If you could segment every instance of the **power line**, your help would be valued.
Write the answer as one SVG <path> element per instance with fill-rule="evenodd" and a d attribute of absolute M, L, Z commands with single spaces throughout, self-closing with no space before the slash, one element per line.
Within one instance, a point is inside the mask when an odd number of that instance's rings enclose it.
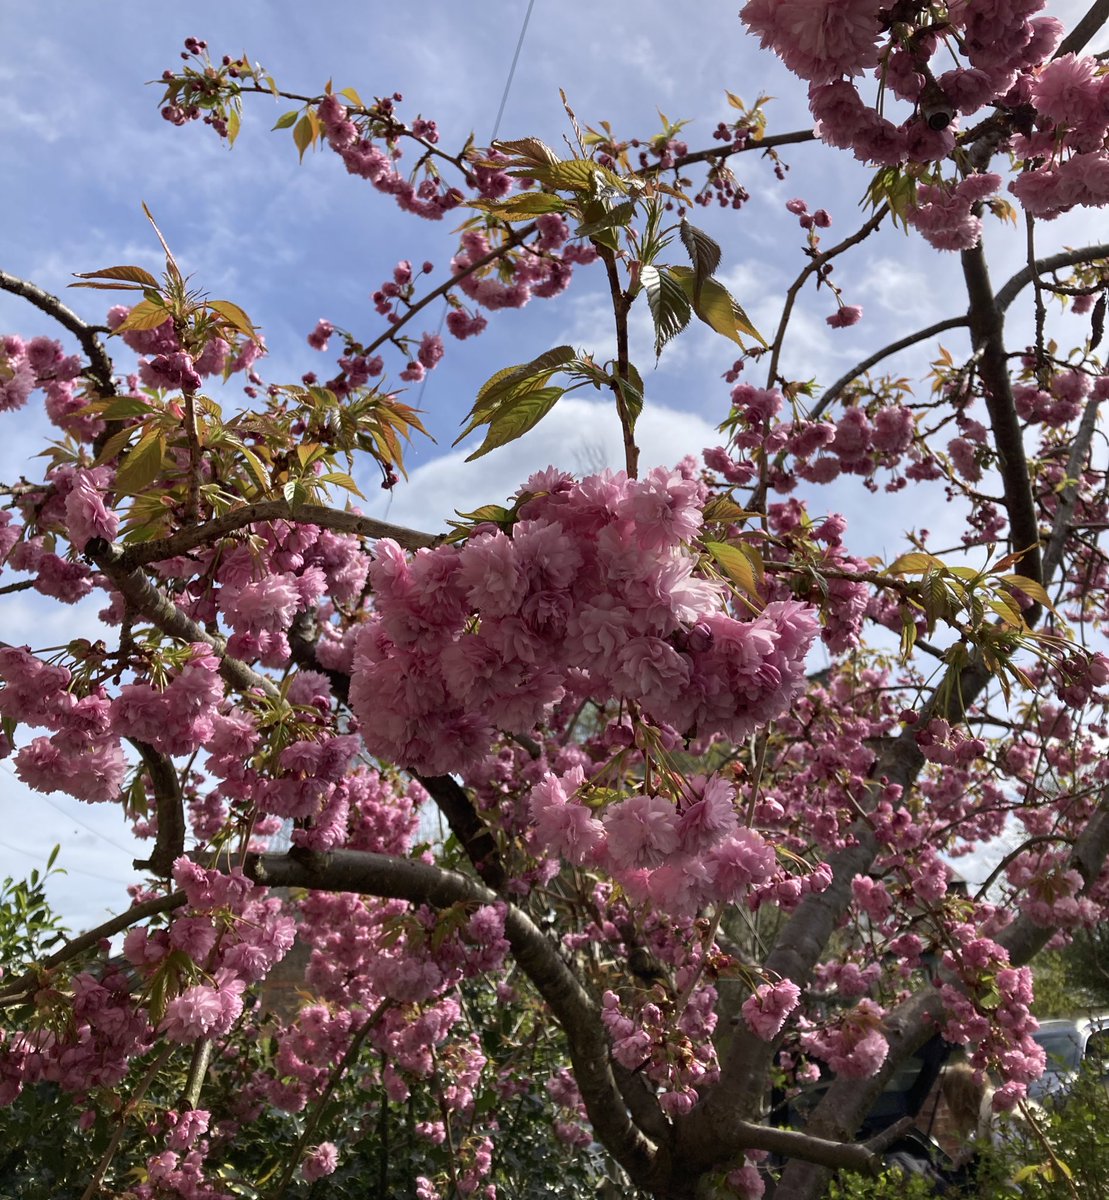
<path fill-rule="evenodd" d="M 42 801 L 56 810 L 59 814 L 79 825 L 94 836 L 107 843 L 126 854 L 133 854 L 135 847 L 126 847 L 94 828 L 72 813 L 68 812 L 47 796 L 43 795 Z M 14 778 L 21 782 L 15 772 L 5 763 L 0 763 L 4 770 Z"/>
<path fill-rule="evenodd" d="M 528 5 L 518 39 L 500 102 L 491 137 L 491 142 L 496 140 L 521 52 L 534 6 L 535 0 L 529 0 Z"/>
<path fill-rule="evenodd" d="M 503 90 L 489 143 L 496 140 L 502 120 L 531 17 L 534 8 L 535 0 L 529 0 Z M 425 373 L 417 394 L 415 407 L 420 410 L 431 373 Z M 441 336 L 449 306 L 444 297 L 437 332 Z M 391 494 L 389 503 L 391 507 Z"/>

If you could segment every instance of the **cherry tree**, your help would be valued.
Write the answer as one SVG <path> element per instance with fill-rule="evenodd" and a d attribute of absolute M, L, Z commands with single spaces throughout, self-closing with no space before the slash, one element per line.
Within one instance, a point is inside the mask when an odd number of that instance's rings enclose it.
<path fill-rule="evenodd" d="M 741 20 L 806 86 L 815 129 L 772 132 L 765 100 L 732 102 L 706 147 L 691 151 L 681 124 L 635 139 L 566 111 L 569 150 L 528 137 L 445 150 L 434 121 L 348 87 L 296 95 L 247 58 L 214 55 L 194 37 L 163 80 L 162 116 L 234 143 L 244 107 L 275 95 L 300 158 L 318 150 L 415 218 L 462 222 L 447 275 L 405 260 L 375 291 L 376 333 L 321 322 L 306 335 L 315 369 L 293 384 L 267 378 L 264 340 L 243 308 L 193 281 L 152 219 L 165 272 L 127 265 L 77 271 L 75 286 L 112 292 L 102 327 L 31 282 L 0 271 L 0 283 L 65 330 L 0 341 L 0 413 L 42 402 L 56 432 L 41 476 L 4 486 L 0 538 L 5 593 L 31 590 L 62 605 L 101 594 L 101 638 L 0 649 L 0 751 L 30 788 L 116 806 L 150 846 L 119 916 L 49 952 L 25 941 L 1 980 L 0 1099 L 14 1118 L 49 1084 L 88 1134 L 76 1193 L 142 1198 L 306 1195 L 316 1180 L 352 1178 L 372 1131 L 382 1165 L 403 1130 L 406 1158 L 380 1181 L 417 1197 L 512 1194 L 512 1141 L 525 1108 L 566 1164 L 603 1154 L 644 1195 L 817 1198 L 834 1170 L 873 1171 L 896 1130 L 867 1123 L 897 1070 L 943 1039 L 997 1079 L 996 1107 L 1015 1109 L 1041 1070 L 1028 959 L 1101 920 L 1109 903 L 1104 627 L 1109 596 L 1105 464 L 1097 420 L 1109 386 L 1102 358 L 1109 245 L 1037 252 L 1037 236 L 1052 217 L 1109 203 L 1109 75 L 1084 49 L 1109 9 L 1101 0 L 1068 32 L 1034 0 L 934 4 L 749 0 Z M 367 476 L 395 488 L 422 417 L 404 393 L 505 308 L 554 301 L 587 270 L 606 280 L 616 346 L 610 361 L 568 344 L 494 371 L 475 396 L 459 440 L 478 434 L 474 459 L 528 434 L 569 391 L 607 395 L 622 428 L 624 468 L 576 477 L 556 464 L 434 530 L 399 528 L 359 511 Z M 825 210 L 791 199 L 806 257 L 773 329 L 759 329 L 719 277 L 729 250 L 696 224 L 699 207 L 744 208 L 741 170 L 783 172 L 782 153 L 850 153 L 871 169 L 865 221 L 841 238 Z M 828 296 L 831 328 L 862 328 L 863 306 L 834 279 L 836 262 L 890 224 L 959 259 L 965 290 L 945 320 L 877 347 L 840 379 L 790 379 L 783 367 L 803 289 Z M 694 322 L 731 343 L 720 443 L 693 460 L 640 472 L 636 434 L 649 364 L 632 361 L 632 321 L 649 314 L 656 358 Z M 959 543 L 937 548 L 920 532 L 887 561 L 853 552 L 846 520 L 823 505 L 854 483 L 876 497 L 910 488 L 958 515 Z M 998 286 L 986 266 L 991 229 L 1004 220 L 1026 225 L 1027 264 Z M 973 895 L 955 887 L 950 861 L 1005 840 L 989 880 Z M 923 345 L 935 355 L 923 394 L 897 372 L 898 356 Z M 936 340 L 957 329 L 970 338 L 965 356 Z"/>

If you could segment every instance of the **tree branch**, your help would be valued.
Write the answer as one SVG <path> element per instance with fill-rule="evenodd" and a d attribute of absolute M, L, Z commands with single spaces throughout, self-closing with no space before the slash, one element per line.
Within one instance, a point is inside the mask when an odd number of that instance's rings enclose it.
<path fill-rule="evenodd" d="M 176 891 L 165 896 L 154 898 L 136 905 L 96 927 L 66 942 L 64 946 L 45 958 L 32 969 L 16 979 L 5 980 L 0 990 L 0 1007 L 23 1003 L 26 991 L 38 986 L 38 974 L 48 971 L 98 945 L 102 941 L 148 917 L 173 910 L 186 903 L 185 891 Z"/>
<path fill-rule="evenodd" d="M 997 291 L 995 301 L 999 309 L 1004 312 L 1009 308 L 1021 290 L 1033 281 L 1033 268 L 1037 275 L 1071 266 L 1095 262 L 1099 260 L 1109 258 L 1109 243 L 1100 243 L 1062 252 L 1038 259 L 1031 266 L 1027 265 L 1017 272 Z"/>
<path fill-rule="evenodd" d="M 158 877 L 169 878 L 175 860 L 183 853 L 186 832 L 183 808 L 183 799 L 179 778 L 170 759 L 145 742 L 128 738 L 139 753 L 150 777 L 156 805 L 157 821 L 157 835 L 154 849 L 148 860 L 135 860 L 133 864 L 136 869 L 148 869 Z"/>
<path fill-rule="evenodd" d="M 445 818 L 452 832 L 458 840 L 481 879 L 488 886 L 500 894 L 507 882 L 507 876 L 497 845 L 487 824 L 482 820 L 464 789 L 451 775 L 433 777 L 417 776 L 418 782 L 426 789 Z"/>
<path fill-rule="evenodd" d="M 849 1138 L 865 1117 L 899 1066 L 932 1036 L 944 1009 L 938 987 L 922 988 L 886 1016 L 882 1027 L 890 1048 L 881 1070 L 869 1080 L 835 1080 L 815 1109 L 806 1127 L 826 1138 Z M 1068 864 L 1083 874 L 1083 895 L 1097 882 L 1109 850 L 1109 790 L 1104 790 L 1096 812 L 1076 842 Z M 1055 930 L 1035 923 L 1023 913 L 995 939 L 1009 951 L 1011 964 L 1022 966 L 1049 941 Z M 819 1193 L 828 1176 L 824 1168 L 796 1161 L 787 1166 L 775 1200 L 810 1200 Z M 958 982 L 952 975 L 944 981 Z"/>
<path fill-rule="evenodd" d="M 74 335 L 88 359 L 90 368 L 86 373 L 101 397 L 115 396 L 112 361 L 94 328 L 84 321 L 58 298 L 37 285 L 0 270 L 0 289 L 22 297 L 52 318 Z"/>
<path fill-rule="evenodd" d="M 412 530 L 358 514 L 316 504 L 292 504 L 281 498 L 239 506 L 216 518 L 164 538 L 139 543 L 122 549 L 118 562 L 122 569 L 129 570 L 183 554 L 255 523 L 282 520 L 297 524 L 310 524 L 338 532 L 354 534 L 374 539 L 391 538 L 407 549 L 433 547 L 441 541 L 441 537 Z"/>
<path fill-rule="evenodd" d="M 1091 7 L 1059 45 L 1053 57 L 1055 59 L 1070 53 L 1079 54 L 1089 41 L 1109 20 L 1109 0 L 1095 0 Z"/>
<path fill-rule="evenodd" d="M 86 544 L 85 553 L 111 583 L 134 607 L 163 632 L 186 642 L 201 642 L 210 646 L 220 658 L 220 674 L 232 686 L 242 691 L 258 690 L 270 698 L 277 698 L 280 693 L 272 681 L 256 672 L 245 663 L 227 654 L 225 638 L 211 634 L 201 625 L 187 616 L 139 570 L 129 570 L 121 564 L 125 551 L 117 545 L 95 537 Z"/>
<path fill-rule="evenodd" d="M 506 903 L 505 933 L 518 964 L 544 998 L 566 1035 L 576 1080 L 596 1135 L 637 1185 L 649 1190 L 667 1176 L 666 1154 L 632 1123 L 610 1066 L 607 1040 L 597 1007 L 559 951 L 525 913 L 511 903 Z M 505 903 L 495 892 L 468 877 L 419 862 L 366 852 L 340 851 L 295 858 L 280 854 L 248 855 L 244 869 L 247 876 L 262 884 L 377 895 L 445 907 L 460 901 L 479 904 Z"/>
<path fill-rule="evenodd" d="M 1021 430 L 1013 399 L 1004 342 L 1004 318 L 991 285 L 981 238 L 974 248 L 960 252 L 969 301 L 968 315 L 972 345 L 977 355 L 985 402 L 990 420 L 1010 525 L 1009 540 L 1011 550 L 1022 553 L 1015 566 L 1019 572 L 1038 582 L 1043 583 L 1040 547 L 1040 533 Z M 1033 625 L 1039 614 L 1038 606 L 1033 606 L 1025 617 Z"/>

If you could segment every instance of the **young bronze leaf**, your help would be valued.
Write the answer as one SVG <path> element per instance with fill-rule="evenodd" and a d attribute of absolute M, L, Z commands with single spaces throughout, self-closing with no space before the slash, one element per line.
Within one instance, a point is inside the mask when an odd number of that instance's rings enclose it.
<path fill-rule="evenodd" d="M 151 273 L 140 267 L 131 265 L 122 265 L 107 268 L 92 272 L 85 272 L 75 273 L 75 277 L 82 280 L 117 280 L 157 289 L 158 281 Z M 73 284 L 74 287 L 88 286 L 84 284 Z"/>
<path fill-rule="evenodd" d="M 530 137 L 516 140 L 501 140 L 493 142 L 492 148 L 535 165 L 549 165 L 559 162 L 557 154 L 540 139 Z"/>

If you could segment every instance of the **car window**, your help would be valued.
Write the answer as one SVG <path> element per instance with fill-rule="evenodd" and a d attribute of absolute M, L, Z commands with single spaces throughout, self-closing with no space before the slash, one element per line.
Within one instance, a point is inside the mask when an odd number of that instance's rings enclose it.
<path fill-rule="evenodd" d="M 1057 1071 L 1077 1068 L 1082 1050 L 1077 1030 L 1073 1029 L 1046 1032 L 1041 1031 L 1034 1035 L 1036 1040 L 1044 1048 L 1047 1058 L 1047 1069 Z"/>
<path fill-rule="evenodd" d="M 1085 1048 L 1085 1059 L 1103 1068 L 1109 1065 L 1109 1030 L 1099 1030 L 1090 1034 Z"/>

